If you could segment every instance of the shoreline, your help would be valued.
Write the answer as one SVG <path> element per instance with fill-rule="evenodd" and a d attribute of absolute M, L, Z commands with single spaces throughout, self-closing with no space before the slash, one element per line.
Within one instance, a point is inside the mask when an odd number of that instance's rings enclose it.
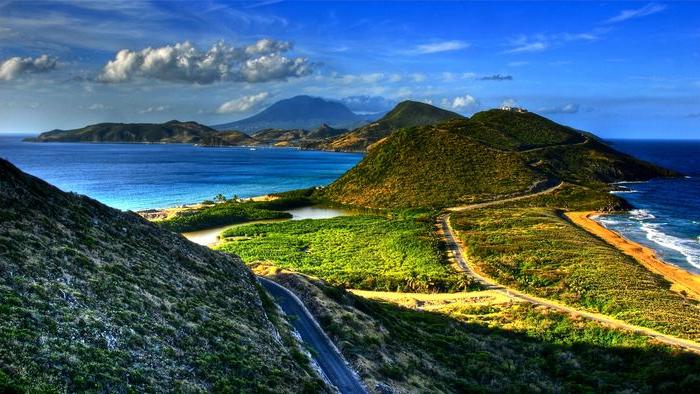
<path fill-rule="evenodd" d="M 197 202 L 195 203 L 191 203 L 170 207 L 152 208 L 135 211 L 134 212 L 140 216 L 150 221 L 157 220 L 162 220 L 172 216 L 179 212 L 199 209 L 211 206 L 211 204 L 203 204 L 203 202 Z M 242 201 L 250 202 L 271 201 L 279 198 L 280 197 L 270 194 L 264 194 L 266 195 L 252 196 L 254 197 L 241 198 Z M 219 203 L 214 202 L 214 205 Z"/>
<path fill-rule="evenodd" d="M 564 214 L 567 218 L 579 227 L 603 240 L 634 259 L 650 271 L 660 275 L 670 282 L 672 290 L 678 292 L 684 292 L 687 296 L 696 300 L 700 300 L 700 275 L 697 275 L 671 264 L 661 259 L 653 249 L 630 240 L 618 233 L 605 227 L 593 219 L 592 216 L 605 214 L 604 213 L 595 211 L 584 211 L 582 212 L 568 212 Z"/>

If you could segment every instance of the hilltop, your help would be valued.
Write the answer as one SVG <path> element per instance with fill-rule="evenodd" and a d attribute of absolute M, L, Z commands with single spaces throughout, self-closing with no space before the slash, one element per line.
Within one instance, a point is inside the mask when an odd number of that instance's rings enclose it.
<path fill-rule="evenodd" d="M 278 101 L 256 115 L 238 121 L 212 126 L 218 130 L 235 129 L 250 133 L 266 129 L 315 129 L 325 123 L 334 127 L 355 127 L 365 122 L 365 118 L 353 112 L 340 102 L 328 100 L 322 98 L 300 95 L 291 98 Z"/>
<path fill-rule="evenodd" d="M 435 124 L 451 118 L 464 118 L 460 115 L 425 103 L 413 101 L 403 101 L 379 120 L 366 125 L 321 143 L 318 147 L 325 150 L 344 151 L 364 151 L 372 144 L 388 136 L 394 131 L 401 128 Z"/>
<path fill-rule="evenodd" d="M 338 203 L 374 207 L 444 207 L 498 199 L 533 192 L 563 181 L 591 189 L 604 189 L 609 182 L 647 180 L 654 177 L 678 175 L 672 172 L 616 151 L 600 141 L 574 129 L 559 124 L 533 113 L 521 113 L 499 110 L 491 110 L 475 114 L 471 119 L 454 119 L 435 125 L 400 129 L 374 145 L 360 163 L 324 190 L 323 197 Z"/>
<path fill-rule="evenodd" d="M 86 197 L 64 192 L 36 178 L 23 173 L 7 161 L 0 160 L 0 362 L 0 391 L 131 392 L 176 391 L 291 391 L 293 387 L 321 388 L 298 351 L 285 325 L 281 324 L 273 305 L 259 289 L 254 277 L 238 257 L 215 252 L 191 243 L 178 235 L 161 229 L 132 213 L 115 210 Z"/>
<path fill-rule="evenodd" d="M 27 141 L 38 142 L 98 142 L 143 143 L 199 143 L 205 140 L 209 140 L 218 131 L 195 122 L 182 122 L 173 120 L 162 124 L 146 123 L 101 123 L 87 126 L 79 129 L 63 130 L 58 129 L 42 133 L 34 138 L 28 138 Z"/>

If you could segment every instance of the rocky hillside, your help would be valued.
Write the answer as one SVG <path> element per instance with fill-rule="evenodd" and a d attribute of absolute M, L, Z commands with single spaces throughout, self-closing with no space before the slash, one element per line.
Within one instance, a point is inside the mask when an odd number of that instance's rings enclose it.
<path fill-rule="evenodd" d="M 607 182 L 645 180 L 655 177 L 677 175 L 672 172 L 616 151 L 598 140 L 532 113 L 493 110 L 476 114 L 470 119 L 453 119 L 436 125 L 400 129 L 373 146 L 362 161 L 323 191 L 325 198 L 339 203 L 375 207 L 443 207 L 497 199 L 528 193 L 564 181 L 592 188 L 603 188 Z"/>
<path fill-rule="evenodd" d="M 162 124 L 142 123 L 102 123 L 71 130 L 55 130 L 43 133 L 36 137 L 27 140 L 34 142 L 109 142 L 132 143 L 199 143 L 207 137 L 216 132 L 216 130 L 195 122 L 182 122 L 173 120 Z"/>
<path fill-rule="evenodd" d="M 115 210 L 86 197 L 64 192 L 36 178 L 23 173 L 7 161 L 0 160 L 0 385 L 0 391 L 61 392 L 147 392 L 256 391 L 289 392 L 301 387 L 322 389 L 290 342 L 288 331 L 277 320 L 274 308 L 261 293 L 252 274 L 238 258 L 212 251 L 189 242 L 179 235 L 159 229 L 136 215 Z"/>
<path fill-rule="evenodd" d="M 393 132 L 401 128 L 429 125 L 441 122 L 451 118 L 463 118 L 459 114 L 441 109 L 428 104 L 412 101 L 405 101 L 400 103 L 383 117 L 376 121 L 351 131 L 319 144 L 317 148 L 328 150 L 341 151 L 364 151 L 372 144 L 388 136 Z"/>

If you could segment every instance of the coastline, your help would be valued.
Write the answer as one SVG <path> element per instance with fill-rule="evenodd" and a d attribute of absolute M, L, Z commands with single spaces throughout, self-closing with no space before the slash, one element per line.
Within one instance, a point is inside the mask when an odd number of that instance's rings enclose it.
<path fill-rule="evenodd" d="M 183 211 L 200 209 L 211 205 L 202 204 L 204 203 L 202 202 L 185 204 L 173 207 L 153 208 L 135 211 L 135 213 L 144 218 L 151 221 L 156 220 L 161 220 L 166 219 L 178 213 Z M 271 201 L 280 198 L 271 194 L 242 198 L 243 201 L 252 201 L 256 202 L 263 201 Z"/>
<path fill-rule="evenodd" d="M 582 212 L 570 212 L 563 214 L 575 224 L 590 233 L 602 239 L 606 242 L 634 259 L 652 272 L 661 275 L 667 280 L 672 283 L 671 289 L 678 292 L 684 292 L 687 296 L 700 301 L 700 275 L 697 275 L 662 260 L 653 249 L 637 243 L 626 238 L 616 232 L 605 227 L 593 219 L 592 216 L 604 214 L 596 211 L 584 211 Z"/>

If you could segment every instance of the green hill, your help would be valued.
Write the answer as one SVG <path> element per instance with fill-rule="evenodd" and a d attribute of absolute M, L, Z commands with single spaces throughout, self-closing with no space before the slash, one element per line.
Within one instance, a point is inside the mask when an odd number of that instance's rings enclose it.
<path fill-rule="evenodd" d="M 463 118 L 459 114 L 438 108 L 428 104 L 412 101 L 403 101 L 383 117 L 377 121 L 356 129 L 325 142 L 318 146 L 322 149 L 340 151 L 364 151 L 372 144 L 388 136 L 394 131 L 401 128 L 434 124 L 452 118 Z"/>
<path fill-rule="evenodd" d="M 231 130 L 229 131 L 225 131 L 208 133 L 201 137 L 198 145 L 205 146 L 226 146 L 253 145 L 256 141 L 248 135 L 239 131 Z"/>
<path fill-rule="evenodd" d="M 616 151 L 608 146 L 573 129 L 563 126 L 532 113 L 521 113 L 499 110 L 492 110 L 476 114 L 470 119 L 453 119 L 436 125 L 401 129 L 374 146 L 360 163 L 323 191 L 324 197 L 338 203 L 374 207 L 444 207 L 498 199 L 529 193 L 563 181 L 595 189 L 605 189 L 607 182 L 645 180 L 661 176 L 672 176 L 677 174 Z"/>
<path fill-rule="evenodd" d="M 34 142 L 109 142 L 132 143 L 200 143 L 203 137 L 216 132 L 215 130 L 195 122 L 182 122 L 173 120 L 162 124 L 142 123 L 102 123 L 71 130 L 55 130 L 43 133 L 36 137 L 27 140 Z"/>
<path fill-rule="evenodd" d="M 261 294 L 253 276 L 238 257 L 222 254 L 188 242 L 181 236 L 162 230 L 134 214 L 115 210 L 86 197 L 64 192 L 38 179 L 23 173 L 6 161 L 0 161 L 0 392 L 205 392 L 255 392 L 264 391 L 295 392 L 298 387 L 320 387 L 294 346 L 288 330 L 281 324 L 272 304 Z"/>

